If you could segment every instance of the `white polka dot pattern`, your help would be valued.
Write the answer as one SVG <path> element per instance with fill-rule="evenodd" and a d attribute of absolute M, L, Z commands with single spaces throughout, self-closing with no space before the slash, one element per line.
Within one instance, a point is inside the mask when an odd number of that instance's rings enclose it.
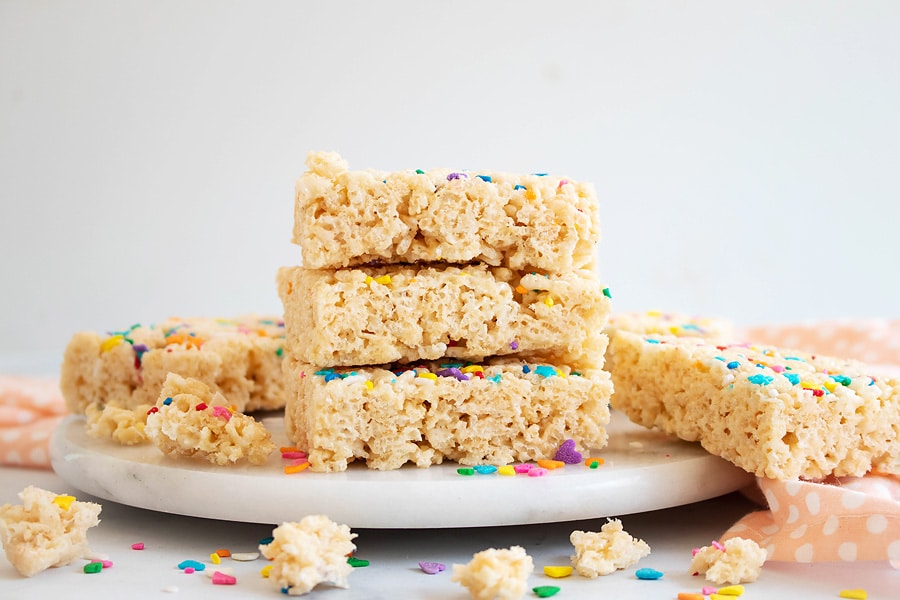
<path fill-rule="evenodd" d="M 62 415 L 66 413 L 65 405 L 56 381 L 0 375 L 0 464 L 23 466 L 37 468 L 49 468 L 48 444 L 52 432 Z"/>

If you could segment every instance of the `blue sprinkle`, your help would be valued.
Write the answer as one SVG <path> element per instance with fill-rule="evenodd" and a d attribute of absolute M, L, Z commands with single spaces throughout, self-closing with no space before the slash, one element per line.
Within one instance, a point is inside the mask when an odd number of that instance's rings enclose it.
<path fill-rule="evenodd" d="M 786 360 L 797 361 L 804 362 L 806 361 L 802 358 L 793 356 L 787 356 L 783 358 Z"/>
<path fill-rule="evenodd" d="M 652 344 L 658 344 L 660 343 L 659 340 L 654 339 L 650 338 L 648 338 L 644 340 L 647 341 L 645 342 Z"/>
<path fill-rule="evenodd" d="M 526 189 L 525 186 L 521 185 L 515 185 L 514 188 L 514 190 L 522 190 Z"/>
<path fill-rule="evenodd" d="M 501 379 L 501 374 L 498 373 L 498 374 L 493 375 L 486 378 L 495 383 L 500 383 Z"/>
<path fill-rule="evenodd" d="M 731 369 L 735 369 L 739 368 L 741 362 L 737 361 L 732 361 L 727 363 L 727 368 Z"/>
<path fill-rule="evenodd" d="M 325 376 L 325 381 L 326 383 L 331 381 L 335 379 L 342 379 L 342 377 L 339 373 L 331 372 Z"/>
<path fill-rule="evenodd" d="M 184 560 L 178 564 L 178 568 L 183 570 L 187 568 L 192 568 L 196 571 L 204 571 L 206 567 L 204 563 L 193 560 Z"/>
<path fill-rule="evenodd" d="M 534 173 L 534 175 L 539 177 L 543 177 L 548 175 L 548 173 Z"/>
<path fill-rule="evenodd" d="M 492 465 L 477 465 L 473 467 L 476 472 L 480 474 L 491 474 L 497 472 L 497 467 Z"/>
<path fill-rule="evenodd" d="M 314 375 L 319 376 L 326 376 L 332 373 L 334 373 L 333 369 L 322 369 L 324 370 L 319 370 L 314 373 Z"/>
<path fill-rule="evenodd" d="M 636 570 L 635 575 L 638 579 L 647 580 L 656 580 L 662 578 L 664 574 L 660 571 L 650 568 L 643 568 Z"/>
<path fill-rule="evenodd" d="M 281 593 L 286 595 L 290 593 L 289 592 L 290 587 L 282 587 L 281 589 Z"/>
<path fill-rule="evenodd" d="M 537 375 L 547 378 L 559 375 L 553 366 L 541 365 L 536 367 L 535 371 Z"/>
<path fill-rule="evenodd" d="M 167 406 L 172 404 L 172 399 L 171 397 L 167 397 L 163 402 L 163 404 Z"/>
<path fill-rule="evenodd" d="M 439 365 L 443 368 L 456 368 L 458 369 L 464 366 L 464 363 L 460 362 L 443 362 Z"/>
<path fill-rule="evenodd" d="M 842 375 L 832 375 L 831 378 L 835 381 L 845 386 L 848 386 L 852 383 L 852 379 L 850 377 Z"/>
<path fill-rule="evenodd" d="M 700 327 L 694 324 L 692 324 L 688 323 L 688 324 L 681 325 L 682 329 L 693 331 L 701 331 Z"/>
<path fill-rule="evenodd" d="M 793 385 L 798 385 L 800 382 L 800 376 L 794 373 L 783 373 L 783 376 L 789 380 Z"/>
<path fill-rule="evenodd" d="M 488 183 L 492 183 L 492 177 L 483 175 L 477 175 L 476 178 L 486 182 Z"/>
<path fill-rule="evenodd" d="M 531 371 L 530 367 L 526 364 L 527 365 L 523 365 L 522 369 L 523 373 L 527 374 L 528 373 Z"/>
<path fill-rule="evenodd" d="M 760 374 L 756 374 L 748 377 L 748 381 L 755 384 L 760 385 L 768 385 L 773 381 L 773 377 Z"/>
<path fill-rule="evenodd" d="M 258 542 L 259 545 L 267 545 L 271 544 L 274 540 L 275 539 L 271 536 L 260 539 Z"/>

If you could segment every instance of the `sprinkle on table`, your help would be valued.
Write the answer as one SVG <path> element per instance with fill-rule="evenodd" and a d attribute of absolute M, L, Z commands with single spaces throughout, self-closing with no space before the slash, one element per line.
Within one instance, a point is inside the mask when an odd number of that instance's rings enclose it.
<path fill-rule="evenodd" d="M 722 587 L 715 592 L 720 595 L 731 596 L 740 596 L 744 593 L 744 589 L 743 585 L 732 585 L 728 586 Z"/>
<path fill-rule="evenodd" d="M 91 574 L 98 573 L 102 570 L 103 566 L 101 562 L 97 561 L 93 561 L 95 562 L 90 562 L 86 564 L 83 568 L 83 572 L 87 574 Z"/>
<path fill-rule="evenodd" d="M 541 598 L 545 598 L 553 596 L 559 592 L 560 588 L 557 586 L 538 586 L 531 589 L 537 596 Z"/>
<path fill-rule="evenodd" d="M 131 545 L 131 549 L 134 550 L 144 550 L 145 546 L 144 542 L 136 542 Z"/>
<path fill-rule="evenodd" d="M 866 590 L 859 588 L 854 589 L 845 589 L 840 591 L 839 597 L 843 598 L 859 600 L 867 600 L 867 594 Z"/>
<path fill-rule="evenodd" d="M 260 555 L 259 552 L 237 552 L 231 554 L 231 558 L 236 561 L 245 562 L 254 561 L 258 559 Z"/>
<path fill-rule="evenodd" d="M 562 578 L 567 577 L 571 575 L 573 571 L 573 566 L 544 566 L 543 570 L 545 575 L 554 578 Z"/>
<path fill-rule="evenodd" d="M 438 562 L 426 561 L 420 561 L 418 564 L 422 571 L 428 574 L 436 574 L 441 572 L 446 569 L 446 565 L 442 563 Z"/>
<path fill-rule="evenodd" d="M 641 568 L 636 570 L 635 575 L 638 579 L 645 580 L 656 580 L 662 578 L 664 574 L 660 571 L 650 568 Z"/>
<path fill-rule="evenodd" d="M 352 556 L 347 558 L 347 562 L 350 566 L 355 568 L 362 567 L 366 567 L 370 564 L 369 560 L 357 558 Z"/>
<path fill-rule="evenodd" d="M 219 571 L 215 571 L 212 576 L 212 583 L 215 585 L 235 585 L 237 581 L 235 577 L 229 574 L 223 573 Z"/>

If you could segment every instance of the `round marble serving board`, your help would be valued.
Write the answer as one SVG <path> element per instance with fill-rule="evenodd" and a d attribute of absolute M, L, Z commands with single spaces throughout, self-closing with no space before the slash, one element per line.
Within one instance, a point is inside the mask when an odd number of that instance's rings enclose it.
<path fill-rule="evenodd" d="M 287 463 L 276 450 L 266 465 L 220 467 L 200 460 L 167 458 L 151 445 L 128 447 L 86 436 L 83 417 L 69 416 L 60 423 L 50 443 L 52 467 L 68 484 L 97 497 L 135 507 L 210 519 L 271 524 L 297 520 L 308 514 L 325 514 L 334 520 L 356 528 L 431 528 L 493 526 L 557 522 L 638 513 L 691 503 L 732 492 L 752 482 L 751 475 L 695 445 L 632 424 L 621 414 L 614 412 L 609 428 L 609 446 L 589 455 L 604 458 L 604 464 L 593 470 L 581 464 L 553 470 L 541 477 L 492 475 L 458 475 L 456 462 L 424 468 L 409 465 L 395 471 L 375 471 L 355 462 L 343 473 L 282 472 Z M 278 446 L 288 446 L 280 413 L 262 419 Z"/>

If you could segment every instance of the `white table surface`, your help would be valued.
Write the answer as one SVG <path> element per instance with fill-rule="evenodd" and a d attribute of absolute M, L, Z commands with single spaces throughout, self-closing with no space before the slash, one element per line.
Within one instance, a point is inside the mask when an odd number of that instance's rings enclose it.
<path fill-rule="evenodd" d="M 562 589 L 554 598 L 648 598 L 673 599 L 682 591 L 699 592 L 706 581 L 687 572 L 693 547 L 707 544 L 754 506 L 738 493 L 716 499 L 676 508 L 622 517 L 626 530 L 648 542 L 653 552 L 636 566 L 663 570 L 663 579 L 645 582 L 633 576 L 636 567 L 592 580 L 575 575 L 564 579 L 552 579 L 542 574 L 544 565 L 567 565 L 572 548 L 567 538 L 573 529 L 598 530 L 605 520 L 538 525 L 442 530 L 357 530 L 357 557 L 370 560 L 370 566 L 353 570 L 349 589 L 318 588 L 308 597 L 342 599 L 416 598 L 465 600 L 470 597 L 464 588 L 450 581 L 451 564 L 467 562 L 473 553 L 489 547 L 523 546 L 534 559 L 535 569 L 528 586 L 557 585 Z M 0 598 L 14 600 L 38 598 L 110 598 L 135 600 L 146 598 L 279 598 L 284 596 L 258 573 L 267 561 L 238 562 L 225 559 L 222 566 L 230 566 L 238 580 L 236 586 L 214 586 L 204 573 L 184 574 L 175 566 L 185 558 L 208 562 L 210 553 L 222 547 L 234 552 L 255 550 L 259 540 L 271 534 L 272 526 L 200 519 L 155 512 L 98 500 L 74 490 L 50 471 L 0 467 L 0 503 L 18 503 L 17 493 L 29 483 L 60 493 L 73 493 L 80 500 L 97 500 L 103 505 L 100 525 L 88 533 L 92 551 L 108 555 L 115 565 L 98 574 L 83 574 L 83 560 L 24 579 L 4 560 L 0 560 Z M 900 573 L 886 563 L 801 564 L 769 562 L 757 582 L 746 585 L 745 599 L 837 598 L 841 589 L 865 587 L 871 599 L 900 599 Z M 445 562 L 449 569 L 437 576 L 420 572 L 418 561 Z M 130 549 L 134 542 L 145 542 L 143 552 Z M 210 502 L 227 502 L 228 498 L 210 498 Z"/>

